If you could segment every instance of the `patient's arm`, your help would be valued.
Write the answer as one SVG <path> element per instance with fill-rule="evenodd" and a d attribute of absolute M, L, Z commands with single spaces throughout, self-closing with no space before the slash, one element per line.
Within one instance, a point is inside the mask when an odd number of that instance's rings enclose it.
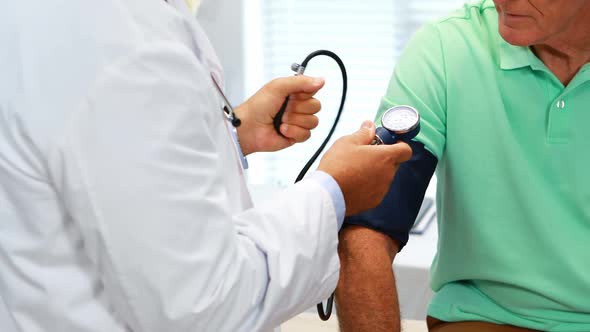
<path fill-rule="evenodd" d="M 398 244 L 388 236 L 376 231 L 360 226 L 349 226 L 342 231 L 340 237 L 339 251 L 341 263 L 340 279 L 336 293 L 337 308 L 341 332 L 381 332 L 395 332 L 400 330 L 400 319 L 397 295 L 392 266 L 392 261 L 395 255 L 399 250 Z"/>
<path fill-rule="evenodd" d="M 377 208 L 346 218 L 345 226 L 341 232 L 339 250 L 341 265 L 340 278 L 336 294 L 338 314 L 342 332 L 357 332 L 400 331 L 400 315 L 392 264 L 394 257 L 408 241 L 410 231 L 418 213 L 426 190 L 437 164 L 437 160 L 420 142 L 410 142 L 413 152 L 411 160 L 401 165 L 387 195 Z"/>

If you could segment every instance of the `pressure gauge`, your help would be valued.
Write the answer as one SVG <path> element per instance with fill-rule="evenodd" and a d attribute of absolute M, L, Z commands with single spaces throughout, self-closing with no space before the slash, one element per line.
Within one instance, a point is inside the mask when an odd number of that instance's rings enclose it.
<path fill-rule="evenodd" d="M 382 124 L 382 127 L 377 128 L 375 138 L 371 144 L 373 145 L 388 144 L 393 144 L 398 141 L 409 141 L 415 137 L 420 131 L 420 116 L 417 110 L 411 106 L 402 105 L 398 106 L 395 106 L 387 110 L 383 115 L 381 120 Z"/>

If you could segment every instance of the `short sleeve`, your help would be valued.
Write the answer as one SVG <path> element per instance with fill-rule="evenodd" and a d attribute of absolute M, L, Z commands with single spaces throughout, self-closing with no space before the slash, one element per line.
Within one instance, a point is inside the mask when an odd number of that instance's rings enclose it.
<path fill-rule="evenodd" d="M 387 90 L 380 104 L 376 122 L 380 123 L 382 114 L 388 109 L 397 105 L 407 105 L 415 107 L 419 111 L 421 118 L 421 131 L 415 140 L 424 144 L 426 148 L 440 160 L 445 147 L 446 129 L 446 84 L 445 61 L 441 43 L 440 33 L 435 25 L 427 25 L 421 29 L 413 36 L 396 65 Z"/>

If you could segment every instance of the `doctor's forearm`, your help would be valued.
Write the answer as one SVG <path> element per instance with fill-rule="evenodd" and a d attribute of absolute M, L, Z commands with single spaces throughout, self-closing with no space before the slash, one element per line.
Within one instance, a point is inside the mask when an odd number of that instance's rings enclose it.
<path fill-rule="evenodd" d="M 395 332 L 400 330 L 400 318 L 396 287 L 392 267 L 392 261 L 398 251 L 398 245 L 388 236 L 366 228 L 355 226 L 349 226 L 342 230 L 340 237 L 339 252 L 341 263 L 340 278 L 336 294 L 340 327 L 342 332 L 363 332 L 367 331 L 376 332 L 382 331 Z"/>

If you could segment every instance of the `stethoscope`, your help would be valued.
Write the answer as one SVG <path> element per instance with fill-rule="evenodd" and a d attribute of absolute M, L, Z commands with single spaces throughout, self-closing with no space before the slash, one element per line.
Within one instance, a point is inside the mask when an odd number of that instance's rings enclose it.
<path fill-rule="evenodd" d="M 418 135 L 420 128 L 420 116 L 418 111 L 413 107 L 405 105 L 398 105 L 390 108 L 385 111 L 381 118 L 381 126 L 376 129 L 376 133 L 371 145 L 389 145 L 401 141 L 408 142 Z M 299 174 L 295 182 L 300 181 L 319 156 L 329 141 L 336 128 L 343 110 L 346 98 L 347 90 L 347 75 L 345 67 L 341 59 L 334 52 L 323 50 L 311 53 L 301 64 L 294 63 L 290 68 L 298 75 L 303 75 L 308 63 L 312 58 L 322 55 L 327 56 L 335 60 L 341 70 L 343 82 L 342 96 L 340 106 L 332 127 L 326 138 L 318 149 L 307 163 Z M 241 122 L 213 75 L 210 76 L 217 91 L 222 98 L 225 104 L 222 109 L 229 122 L 236 128 L 240 126 Z M 334 294 L 332 294 L 327 302 L 326 310 L 324 311 L 323 303 L 317 304 L 317 311 L 320 318 L 325 321 L 330 318 L 333 306 L 334 298 Z M 280 126 L 290 98 L 288 96 L 275 116 L 273 122 L 274 128 L 278 135 L 283 136 L 280 131 Z"/>
<path fill-rule="evenodd" d="M 381 127 L 376 128 L 376 133 L 371 145 L 393 144 L 399 141 L 409 141 L 418 135 L 420 128 L 420 117 L 419 113 L 414 107 L 406 105 L 399 105 L 390 108 L 383 113 L 381 120 Z M 223 112 L 232 125 L 236 128 L 241 125 L 241 121 L 236 115 L 234 109 L 215 79 L 213 75 L 211 75 L 212 80 L 217 91 L 224 101 Z M 281 120 L 289 101 L 289 97 L 287 97 L 281 108 L 275 117 L 274 122 L 275 129 L 278 134 L 282 136 L 279 129 L 281 124 Z M 302 66 L 294 66 L 292 68 L 297 71 L 298 75 L 303 74 Z"/>
<path fill-rule="evenodd" d="M 415 137 L 420 131 L 420 116 L 417 110 L 411 106 L 403 105 L 392 107 L 385 111 L 381 119 L 382 126 L 376 129 L 376 134 L 370 145 L 393 144 L 399 141 L 409 141 Z M 341 101 L 339 109 L 329 133 L 321 145 L 299 174 L 295 182 L 299 182 L 319 156 L 329 141 L 333 134 L 338 123 L 344 107 L 347 91 L 347 73 L 343 62 L 335 53 L 325 50 L 320 50 L 310 53 L 301 64 L 294 63 L 291 68 L 297 75 L 303 75 L 310 60 L 318 56 L 327 56 L 336 61 L 342 73 L 343 84 Z M 241 121 L 236 115 L 234 109 L 215 78 L 213 74 L 210 74 L 214 86 L 224 102 L 222 109 L 225 116 L 234 128 L 234 135 L 236 135 L 235 130 L 241 125 Z M 328 300 L 326 309 L 324 312 L 323 302 L 317 305 L 318 314 L 323 321 L 328 320 L 331 315 L 334 298 L 334 292 Z M 279 136 L 283 136 L 279 129 L 290 98 L 288 96 L 275 116 L 273 123 L 275 130 Z"/>
<path fill-rule="evenodd" d="M 235 128 L 239 127 L 241 125 L 241 121 L 236 115 L 234 109 L 216 80 L 213 74 L 210 75 L 210 76 L 218 93 L 222 98 L 224 103 L 224 105 L 222 108 L 223 111 L 228 120 L 233 126 Z"/>

